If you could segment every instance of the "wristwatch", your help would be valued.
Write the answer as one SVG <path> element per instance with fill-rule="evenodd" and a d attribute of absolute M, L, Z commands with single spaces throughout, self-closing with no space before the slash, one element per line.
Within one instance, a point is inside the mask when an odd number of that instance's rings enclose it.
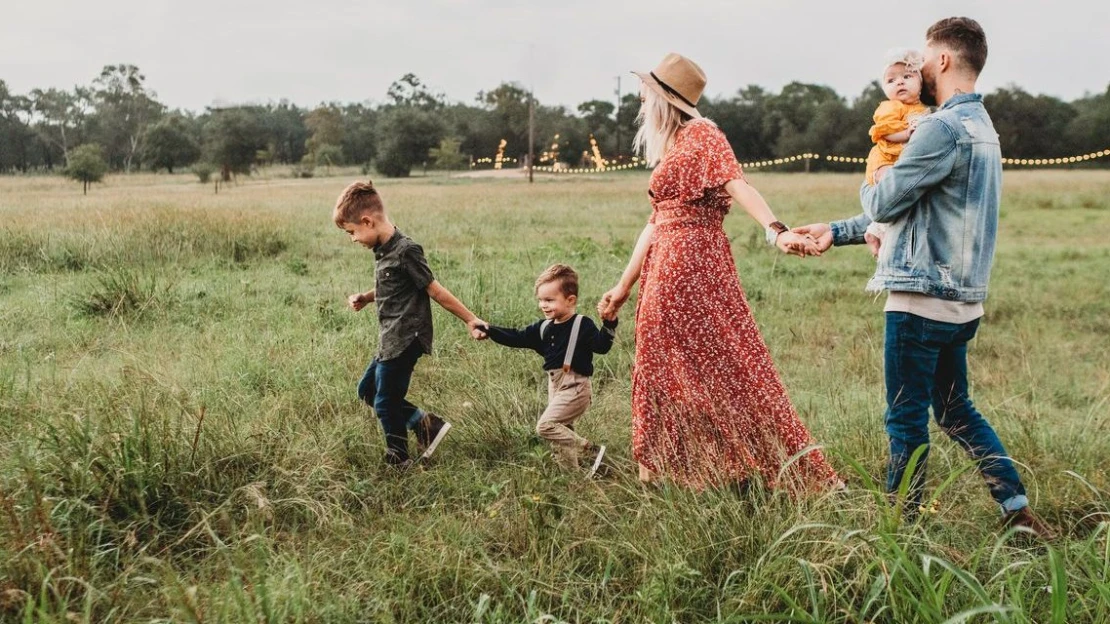
<path fill-rule="evenodd" d="M 774 246 L 776 243 L 777 238 L 779 234 L 789 231 L 789 227 L 780 221 L 774 221 L 768 225 L 765 231 L 766 239 L 768 244 Z"/>

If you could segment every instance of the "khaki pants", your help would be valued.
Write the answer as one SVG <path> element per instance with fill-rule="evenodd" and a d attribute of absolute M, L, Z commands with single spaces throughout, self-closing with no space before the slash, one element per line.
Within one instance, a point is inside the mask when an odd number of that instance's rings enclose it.
<path fill-rule="evenodd" d="M 571 371 L 554 370 L 547 371 L 549 378 L 549 403 L 537 423 L 536 431 L 539 436 L 551 443 L 554 457 L 559 465 L 568 469 L 578 469 L 578 452 L 590 445 L 588 440 L 576 434 L 572 427 L 575 421 L 585 413 L 591 403 L 592 393 L 590 378 Z"/>

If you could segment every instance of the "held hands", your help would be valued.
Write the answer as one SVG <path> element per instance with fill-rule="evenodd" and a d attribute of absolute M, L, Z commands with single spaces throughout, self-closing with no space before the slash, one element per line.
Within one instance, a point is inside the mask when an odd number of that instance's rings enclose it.
<path fill-rule="evenodd" d="M 830 225 L 826 223 L 817 223 L 793 228 L 791 232 L 795 234 L 807 236 L 813 239 L 813 243 L 818 252 L 823 252 L 828 250 L 833 245 L 833 237 Z M 779 235 L 781 240 L 783 235 Z"/>
<path fill-rule="evenodd" d="M 488 338 L 488 334 L 489 324 L 483 320 L 476 317 L 467 323 L 472 338 L 476 340 L 484 340 Z"/>
<path fill-rule="evenodd" d="M 610 321 L 617 318 L 619 310 L 628 299 L 630 295 L 630 289 L 619 284 L 606 292 L 599 301 L 597 308 L 598 314 L 604 321 Z"/>
<path fill-rule="evenodd" d="M 374 290 L 366 293 L 359 293 L 353 294 L 348 297 L 348 305 L 356 312 L 360 311 L 367 305 L 375 301 L 375 295 Z"/>
<path fill-rule="evenodd" d="M 803 234 L 796 231 L 786 231 L 779 234 L 775 241 L 775 245 L 784 253 L 792 255 L 796 255 L 803 258 L 809 255 L 820 256 L 822 251 L 816 239 L 807 233 Z"/>

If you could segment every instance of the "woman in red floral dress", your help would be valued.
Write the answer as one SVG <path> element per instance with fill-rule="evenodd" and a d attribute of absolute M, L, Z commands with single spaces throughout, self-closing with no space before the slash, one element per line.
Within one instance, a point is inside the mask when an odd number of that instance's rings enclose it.
<path fill-rule="evenodd" d="M 784 252 L 802 256 L 819 254 L 813 239 L 795 234 L 777 220 L 759 193 L 746 182 L 725 135 L 710 121 L 702 118 L 695 107 L 705 85 L 705 74 L 691 60 L 670 53 L 653 72 L 642 74 L 640 125 L 635 144 L 655 166 L 649 189 L 653 211 L 619 284 L 604 295 L 597 309 L 603 318 L 614 318 L 638 279 L 641 287 L 636 313 L 636 349 L 632 385 L 633 450 L 643 481 L 662 474 L 680 484 L 696 488 L 743 482 L 755 475 L 770 487 L 784 486 L 793 491 L 813 490 L 836 486 L 840 482 L 793 408 L 751 313 L 739 281 L 723 221 L 734 199 L 768 231 L 768 240 Z"/>

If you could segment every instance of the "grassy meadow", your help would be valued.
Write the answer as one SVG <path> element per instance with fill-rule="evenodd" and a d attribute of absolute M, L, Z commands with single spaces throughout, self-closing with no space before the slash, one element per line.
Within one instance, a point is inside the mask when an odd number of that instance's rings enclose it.
<path fill-rule="evenodd" d="M 937 510 L 908 525 L 889 511 L 877 485 L 883 478 L 882 300 L 862 291 L 874 263 L 863 247 L 835 249 L 822 258 L 783 258 L 764 244 L 762 231 L 737 208 L 726 222 L 747 297 L 798 410 L 849 485 L 848 493 L 798 500 L 776 492 L 691 491 L 640 486 L 629 454 L 633 303 L 625 307 L 615 350 L 596 359 L 594 405 L 579 426 L 612 450 L 615 474 L 594 482 L 560 473 L 532 429 L 547 397 L 538 355 L 469 340 L 462 323 L 436 308 L 436 353 L 419 362 L 409 398 L 455 424 L 432 465 L 399 475 L 383 467 L 381 428 L 354 388 L 378 341 L 373 310 L 353 313 L 344 298 L 373 285 L 372 254 L 353 244 L 329 220 L 335 197 L 357 173 L 308 180 L 252 179 L 214 192 L 191 176 L 117 175 L 82 197 L 80 186 L 54 177 L 0 178 L 0 621 L 37 622 L 1110 622 L 1110 171 L 1007 171 L 997 256 L 984 324 L 971 350 L 973 396 L 1019 464 L 1035 509 L 1063 535 L 1047 546 L 1000 532 L 998 511 L 960 449 L 936 432 L 929 479 Z M 584 312 L 617 280 L 649 211 L 645 173 L 510 180 L 425 178 L 377 181 L 396 224 L 423 245 L 438 279 L 485 320 L 519 326 L 539 317 L 531 294 L 534 277 L 551 262 L 568 262 L 581 273 Z M 797 224 L 855 215 L 859 175 L 753 173 L 749 176 L 784 222 Z"/>

